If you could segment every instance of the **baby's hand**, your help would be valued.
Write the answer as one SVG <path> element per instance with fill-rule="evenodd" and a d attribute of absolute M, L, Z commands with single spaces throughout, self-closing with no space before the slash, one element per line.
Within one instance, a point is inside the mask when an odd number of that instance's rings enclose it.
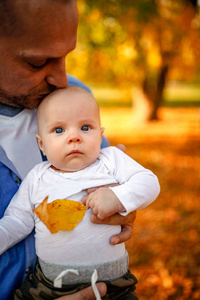
<path fill-rule="evenodd" d="M 86 209 L 92 208 L 94 214 L 96 214 L 99 219 L 104 219 L 116 213 L 117 212 L 121 212 L 125 211 L 124 207 L 119 200 L 115 194 L 111 189 L 107 188 L 99 188 L 82 199 L 82 202 L 86 204 Z"/>

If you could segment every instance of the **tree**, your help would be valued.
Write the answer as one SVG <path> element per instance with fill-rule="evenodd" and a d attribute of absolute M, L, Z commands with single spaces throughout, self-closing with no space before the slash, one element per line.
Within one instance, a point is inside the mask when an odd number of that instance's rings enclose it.
<path fill-rule="evenodd" d="M 200 40 L 199 34 L 200 22 L 197 12 L 197 0 L 142 0 L 138 1 L 126 0 L 77 0 L 80 13 L 79 30 L 79 45 L 78 52 L 80 56 L 76 54 L 76 60 L 77 70 L 83 77 L 85 76 L 95 82 L 113 82 L 117 85 L 127 83 L 131 83 L 139 88 L 133 94 L 134 102 L 136 103 L 135 110 L 143 105 L 142 116 L 143 119 L 153 120 L 158 118 L 157 111 L 163 100 L 163 93 L 167 79 L 174 76 L 181 79 L 189 77 L 192 75 L 198 63 Z"/>

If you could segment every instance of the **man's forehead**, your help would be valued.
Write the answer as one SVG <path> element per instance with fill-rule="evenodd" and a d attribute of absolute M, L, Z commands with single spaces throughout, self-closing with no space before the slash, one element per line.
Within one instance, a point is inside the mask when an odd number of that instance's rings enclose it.
<path fill-rule="evenodd" d="M 20 50 L 19 56 L 26 58 L 27 57 L 39 58 L 56 57 L 63 56 L 73 50 L 76 44 L 76 35 L 78 19 L 77 10 L 75 0 L 66 0 L 66 3 L 71 2 L 70 7 L 63 7 L 63 1 L 58 0 L 59 4 L 54 0 L 19 0 L 18 7 L 15 9 L 18 10 L 18 21 L 16 32 L 13 36 L 14 39 L 17 39 L 16 43 L 18 50 Z M 26 3 L 29 1 L 35 3 L 35 6 Z M 49 8 L 44 6 L 48 4 Z M 10 39 L 8 34 L 6 38 Z M 42 1 L 44 5 L 40 5 Z M 25 14 L 22 12 L 26 11 Z M 10 0 L 13 1 L 17 0 Z"/>
<path fill-rule="evenodd" d="M 71 10 L 70 8 L 74 8 L 75 0 L 64 0 L 66 1 L 60 0 L 23 0 L 15 1 L 17 0 L 12 0 L 10 1 L 14 1 L 14 5 L 16 13 L 19 14 L 20 17 L 25 19 L 26 21 L 30 20 L 31 23 L 31 18 L 34 18 L 34 20 L 39 20 L 40 16 L 42 16 L 42 20 L 41 21 L 45 22 L 49 21 L 49 18 L 52 18 L 52 22 L 56 17 L 58 23 L 59 22 L 59 18 L 58 17 L 62 18 L 65 14 L 69 19 Z M 37 25 L 36 23 L 33 25 Z"/>
<path fill-rule="evenodd" d="M 72 2 L 76 0 L 27 0 L 3 0 L 9 2 L 16 7 L 18 6 L 25 7 L 39 8 L 42 6 L 49 5 L 47 6 L 51 5 L 50 6 L 56 3 L 69 4 L 67 3 Z"/>
<path fill-rule="evenodd" d="M 38 22 L 43 26 L 48 26 L 52 29 L 56 20 L 59 22 L 60 17 L 64 17 L 70 18 L 71 9 L 75 8 L 76 2 L 75 0 L 14 0 L 0 0 L 0 12 L 1 18 L 0 23 L 1 27 L 7 26 L 7 31 L 10 31 L 11 35 L 13 33 L 15 37 L 23 34 L 29 27 L 32 29 L 36 26 Z"/>

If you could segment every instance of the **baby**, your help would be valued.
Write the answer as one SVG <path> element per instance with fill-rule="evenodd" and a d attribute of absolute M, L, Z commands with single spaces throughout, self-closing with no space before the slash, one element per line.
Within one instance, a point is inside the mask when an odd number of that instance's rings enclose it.
<path fill-rule="evenodd" d="M 23 181 L 18 191 L 12 200 L 3 217 L 0 221 L 0 254 L 24 238 L 35 228 L 36 252 L 39 260 L 34 273 L 24 281 L 21 290 L 16 290 L 16 294 L 23 299 L 28 295 L 32 299 L 43 299 L 41 295 L 48 295 L 50 299 L 55 299 L 60 296 L 72 293 L 79 289 L 89 285 L 93 271 L 97 270 L 99 281 L 105 281 L 108 287 L 108 299 L 137 299 L 135 291 L 136 278 L 128 271 L 128 255 L 123 244 L 111 245 L 109 241 L 111 236 L 121 231 L 120 226 L 100 225 L 92 223 L 90 219 L 92 212 L 102 219 L 117 213 L 125 215 L 132 211 L 144 208 L 154 201 L 158 195 L 160 190 L 157 177 L 150 171 L 146 169 L 115 147 L 100 149 L 102 136 L 104 129 L 101 125 L 98 104 L 92 95 L 84 89 L 73 86 L 67 86 L 66 88 L 57 90 L 46 97 L 41 103 L 37 111 L 38 123 L 38 131 L 37 138 L 39 146 L 43 154 L 47 156 L 48 160 L 35 166 Z M 109 188 L 101 187 L 87 196 L 85 217 L 72 231 L 62 230 L 52 234 L 43 222 L 34 214 L 33 210 L 40 205 L 47 195 L 49 204 L 57 199 L 68 199 L 80 202 L 87 194 L 86 189 L 93 187 L 102 186 L 108 184 L 119 184 Z M 53 283 L 61 273 L 62 280 L 61 288 L 55 287 Z M 39 296 L 35 298 L 32 294 L 33 289 Z M 72 269 L 76 271 L 64 272 Z"/>

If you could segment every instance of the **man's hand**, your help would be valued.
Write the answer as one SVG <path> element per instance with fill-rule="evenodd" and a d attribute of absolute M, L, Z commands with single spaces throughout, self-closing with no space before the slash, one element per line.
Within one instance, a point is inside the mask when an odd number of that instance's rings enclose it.
<path fill-rule="evenodd" d="M 95 300 L 96 298 L 93 291 L 92 287 L 91 286 L 89 287 L 84 289 L 72 295 L 62 296 L 64 297 L 57 298 L 57 300 Z M 107 291 L 107 289 L 106 284 L 102 283 L 97 283 L 96 285 L 100 294 L 101 297 L 105 296 Z"/>
<path fill-rule="evenodd" d="M 126 241 L 130 239 L 132 235 L 133 225 L 134 222 L 136 217 L 136 211 L 134 211 L 125 216 L 123 216 L 117 213 L 104 219 L 101 219 L 97 217 L 94 213 L 91 217 L 92 222 L 98 224 L 117 225 L 121 225 L 122 229 L 121 233 L 113 236 L 111 237 L 110 242 L 113 245 L 119 244 Z M 98 189 L 96 188 L 91 188 L 87 190 L 88 194 L 92 193 Z M 82 199 L 83 204 L 87 204 L 86 203 L 88 196 L 89 195 L 85 195 Z M 119 185 L 117 184 L 112 184 L 110 185 L 101 186 L 104 188 Z"/>
<path fill-rule="evenodd" d="M 117 213 L 104 219 L 103 220 L 97 217 L 94 213 L 91 217 L 92 222 L 98 224 L 117 225 L 121 225 L 122 229 L 121 233 L 113 236 L 111 237 L 110 242 L 113 245 L 119 244 L 124 242 L 130 239 L 132 235 L 133 225 L 134 222 L 136 217 L 136 211 L 130 213 L 126 216 L 121 216 L 121 215 Z M 120 144 L 116 147 L 125 153 L 126 151 L 126 147 L 122 144 Z M 87 190 L 88 194 L 92 193 L 98 188 L 92 188 Z M 82 198 L 82 202 L 85 204 L 88 197 L 88 195 L 87 195 Z M 103 188 L 107 187 L 111 187 L 119 184 L 110 184 L 112 185 L 102 186 Z"/>
<path fill-rule="evenodd" d="M 134 222 L 136 217 L 136 211 L 130 213 L 126 216 L 122 216 L 119 214 L 118 213 L 106 218 L 102 220 L 100 219 L 94 214 L 91 217 L 92 222 L 98 224 L 118 225 L 121 225 L 122 229 L 121 233 L 118 234 L 111 237 L 110 242 L 113 245 L 119 244 L 126 241 L 130 239 L 132 235 L 133 225 Z"/>

